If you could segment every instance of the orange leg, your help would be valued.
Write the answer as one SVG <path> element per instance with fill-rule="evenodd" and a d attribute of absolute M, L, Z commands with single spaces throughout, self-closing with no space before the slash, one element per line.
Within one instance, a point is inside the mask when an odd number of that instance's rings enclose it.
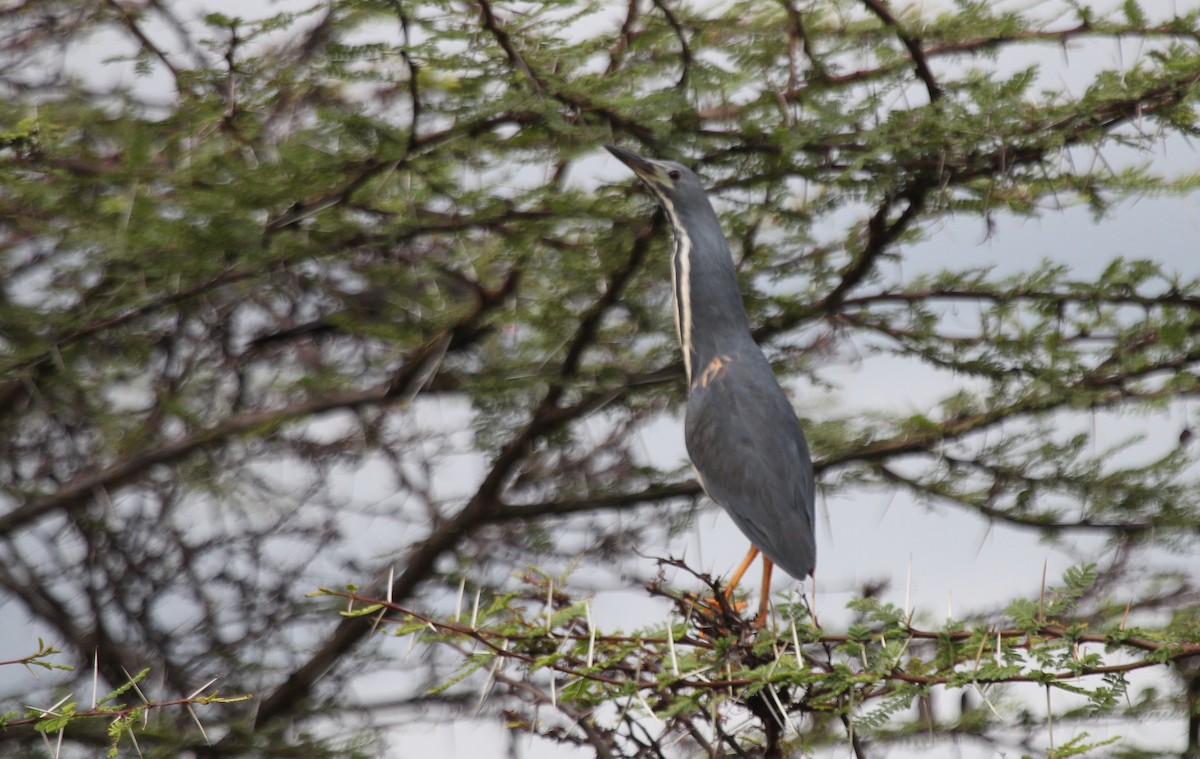
<path fill-rule="evenodd" d="M 752 544 L 750 549 L 741 563 L 733 574 L 725 590 L 725 595 L 727 600 L 731 600 L 735 589 L 752 562 L 758 556 L 760 552 L 758 548 Z"/>
<path fill-rule="evenodd" d="M 767 622 L 770 596 L 770 588 L 772 575 L 774 566 L 773 562 L 764 555 L 763 558 L 763 569 L 759 613 L 755 620 L 755 627 L 761 629 L 765 627 Z"/>
<path fill-rule="evenodd" d="M 770 588 L 774 565 L 764 554 L 763 559 L 763 569 L 759 611 L 755 621 L 755 626 L 760 629 L 765 627 L 768 616 L 770 593 Z M 725 593 L 727 600 L 731 600 L 736 587 L 755 558 L 760 554 L 760 550 L 752 544 L 750 549 L 743 560 L 733 574 L 726 588 Z"/>

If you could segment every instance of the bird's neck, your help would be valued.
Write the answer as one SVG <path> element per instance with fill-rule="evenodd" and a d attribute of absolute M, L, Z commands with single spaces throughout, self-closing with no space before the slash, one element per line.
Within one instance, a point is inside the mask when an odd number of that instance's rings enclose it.
<path fill-rule="evenodd" d="M 739 289 L 731 254 L 716 216 L 710 207 L 687 218 L 681 228 L 689 231 L 685 234 L 676 234 L 672 263 L 677 327 L 684 352 L 689 384 L 693 373 L 713 359 L 754 345 Z"/>

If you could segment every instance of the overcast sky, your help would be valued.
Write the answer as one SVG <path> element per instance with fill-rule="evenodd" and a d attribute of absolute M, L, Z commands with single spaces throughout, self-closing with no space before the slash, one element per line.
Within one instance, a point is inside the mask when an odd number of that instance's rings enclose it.
<path fill-rule="evenodd" d="M 1057 578 L 1067 566 L 1099 555 L 1104 541 L 1084 535 L 1071 536 L 1060 545 L 1047 545 L 1034 532 L 987 523 L 945 505 L 929 510 L 901 494 L 855 491 L 852 497 L 820 498 L 816 603 L 824 624 L 838 626 L 845 603 L 866 580 L 891 579 L 884 599 L 902 605 L 906 597 L 906 573 L 912 564 L 910 605 L 922 611 L 927 624 L 937 624 L 952 602 L 955 615 L 992 607 L 1015 595 L 1036 592 L 1046 565 L 1049 578 Z M 1045 259 L 1068 264 L 1079 279 L 1093 276 L 1115 257 L 1152 258 L 1189 277 L 1200 276 L 1200 211 L 1195 199 L 1148 199 L 1123 204 L 1099 222 L 1084 208 L 1048 212 L 1036 220 L 999 216 L 990 236 L 976 217 L 941 223 L 926 242 L 905 248 L 903 261 L 894 273 L 898 281 L 936 269 L 991 265 L 1012 272 L 1033 268 Z M 837 389 L 832 393 L 794 385 L 794 400 L 801 414 L 817 417 L 832 402 L 851 408 L 914 412 L 925 411 L 956 386 L 952 377 L 931 381 L 931 371 L 912 362 L 848 356 L 818 373 Z M 1118 50 L 1111 44 L 1040 50 L 1027 58 L 1001 61 L 1000 66 L 1024 66 L 1035 58 L 1046 67 L 1043 84 L 1079 92 L 1097 68 L 1131 62 L 1144 52 L 1140 43 L 1128 42 Z M 691 535 L 662 546 L 647 546 L 647 555 L 683 555 L 702 568 L 721 575 L 737 564 L 747 546 L 726 516 L 716 509 L 701 518 Z M 170 98 L 170 80 L 162 75 L 137 79 L 128 65 L 102 62 L 129 48 L 126 38 L 103 34 L 70 55 L 71 67 L 100 81 L 130 83 L 154 98 Z M 497 727 L 411 730 L 396 755 L 503 756 Z M 1093 422 L 1106 439 L 1115 440 L 1135 431 L 1146 433 L 1145 453 L 1161 452 L 1174 445 L 1184 425 L 1198 426 L 1195 412 L 1178 404 L 1158 415 L 1132 418 L 1097 417 Z M 601 627 L 627 629 L 664 620 L 666 607 L 636 588 L 597 595 L 593 612 Z M 178 15 L 196 25 L 205 11 L 260 17 L 305 2 L 272 3 L 261 0 L 192 0 L 175 4 Z M 651 426 L 643 437 L 646 455 L 660 462 L 683 462 L 682 425 L 678 419 L 665 419 Z M 632 181 L 623 166 L 600 150 L 572 171 L 575 182 Z M 422 424 L 460 426 L 467 412 L 462 402 L 432 399 L 419 409 Z M 1 659 L 28 652 L 31 631 L 15 619 L 0 622 Z M 1156 164 L 1194 172 L 1200 165 L 1194 148 L 1181 140 L 1162 145 Z M 445 474 L 468 489 L 479 464 L 461 456 L 447 463 Z M 372 503 L 388 496 L 366 480 L 347 485 L 347 498 Z M 630 557 L 617 571 L 640 577 L 653 572 L 651 558 Z M 389 683 L 367 681 L 358 690 L 366 700 L 386 693 Z M 533 743 L 526 757 L 561 756 L 561 749 Z M 387 542 L 380 537 L 367 550 L 385 552 Z M 1096 740 L 1107 737 L 1103 726 L 1089 729 Z M 1160 560 L 1175 564 L 1189 560 L 1165 555 Z M 330 577 L 330 585 L 344 584 L 346 578 Z M 1200 573 L 1200 560 L 1190 563 Z"/>

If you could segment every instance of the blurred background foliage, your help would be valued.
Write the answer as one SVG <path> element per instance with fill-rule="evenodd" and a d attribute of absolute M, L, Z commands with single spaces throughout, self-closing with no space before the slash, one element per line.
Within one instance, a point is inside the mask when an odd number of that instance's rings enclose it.
<path fill-rule="evenodd" d="M 1044 4 L 1018 10 L 965 0 L 938 9 L 862 0 L 707 3 L 340 0 L 257 4 L 150 0 L 13 0 L 0 10 L 0 584 L 5 612 L 54 644 L 74 673 L 7 679 L 5 756 L 92 755 L 109 745 L 150 756 L 379 756 L 399 725 L 439 718 L 497 720 L 608 756 L 808 751 L 848 742 L 862 756 L 919 740 L 946 746 L 969 728 L 984 750 L 1046 751 L 1045 716 L 963 707 L 958 717 L 921 710 L 936 682 L 873 691 L 838 669 L 836 707 L 824 717 L 802 707 L 816 671 L 785 671 L 799 732 L 777 731 L 759 689 L 685 702 L 663 723 L 617 703 L 632 696 L 627 681 L 582 710 L 542 724 L 530 715 L 550 684 L 537 666 L 508 683 L 473 680 L 432 692 L 461 662 L 450 629 L 407 660 L 394 640 L 367 642 L 373 623 L 307 597 L 317 587 L 358 583 L 360 596 L 439 618 L 469 586 L 513 636 L 522 629 L 514 569 L 610 568 L 635 555 L 663 555 L 705 502 L 682 462 L 646 454 L 651 427 L 679 413 L 683 374 L 670 318 L 667 229 L 646 195 L 597 150 L 605 140 L 696 166 L 713 191 L 735 254 L 755 334 L 792 388 L 814 447 L 824 497 L 903 492 L 926 504 L 1035 530 L 1051 541 L 1078 531 L 1104 536 L 1104 550 L 1057 611 L 1047 641 L 1088 626 L 1100 650 L 1120 648 L 1131 612 L 1173 673 L 1138 696 L 1093 699 L 1095 709 L 1129 721 L 1153 709 L 1169 715 L 1169 741 L 1127 741 L 1120 750 L 1200 755 L 1195 580 L 1188 571 L 1156 569 L 1149 556 L 1194 556 L 1200 515 L 1190 423 L 1106 438 L 1088 424 L 1098 415 L 1173 420 L 1200 386 L 1200 271 L 1166 264 L 1196 246 L 1182 231 L 1176 251 L 1139 250 L 1084 276 L 1059 259 L 1015 271 L 962 257 L 906 274 L 905 255 L 951 220 L 1038 217 L 1085 205 L 1097 219 L 1120 217 L 1130 199 L 1193 195 L 1200 22 L 1196 11 Z M 844 407 L 817 396 L 838 383 L 824 369 L 895 358 L 926 368 L 944 399 L 920 410 L 866 397 Z M 109 734 L 112 713 L 34 732 L 41 709 L 121 688 L 140 672 L 149 701 L 188 701 L 206 731 L 180 706 Z M 1073 88 L 1041 72 L 1040 52 L 1135 42 L 1137 51 Z M 890 641 L 912 621 L 863 592 L 855 621 Z M 1025 630 L 1050 623 L 1020 604 L 975 612 L 971 624 Z M 818 647 L 832 669 L 848 651 L 798 614 L 801 647 Z M 653 568 L 587 578 L 572 593 L 640 585 Z M 886 684 L 889 660 L 916 673 L 913 653 L 884 648 L 866 667 Z M 974 658 L 986 635 L 943 651 L 943 669 Z M 396 692 L 363 696 L 354 683 L 383 672 Z M 253 694 L 252 701 L 196 703 L 213 676 L 222 695 Z M 666 739 L 689 719 L 696 730 L 681 745 Z M 1035 671 L 1058 671 L 1061 659 L 1033 660 Z M 575 612 L 555 622 L 580 635 Z M 1037 605 L 1039 589 L 1013 588 Z"/>

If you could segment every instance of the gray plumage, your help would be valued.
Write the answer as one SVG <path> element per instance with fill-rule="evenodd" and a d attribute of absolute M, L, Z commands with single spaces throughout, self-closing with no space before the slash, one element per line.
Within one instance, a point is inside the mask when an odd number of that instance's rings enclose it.
<path fill-rule="evenodd" d="M 645 159 L 619 147 L 605 147 L 634 171 L 654 193 L 672 225 L 676 245 L 672 260 L 677 326 L 684 353 L 688 392 L 685 438 L 689 455 L 705 491 L 728 512 L 740 529 L 765 556 L 798 580 L 811 574 L 815 564 L 815 486 L 811 456 L 799 422 L 763 353 L 753 339 L 738 287 L 731 252 L 703 186 L 696 174 L 678 163 Z"/>

